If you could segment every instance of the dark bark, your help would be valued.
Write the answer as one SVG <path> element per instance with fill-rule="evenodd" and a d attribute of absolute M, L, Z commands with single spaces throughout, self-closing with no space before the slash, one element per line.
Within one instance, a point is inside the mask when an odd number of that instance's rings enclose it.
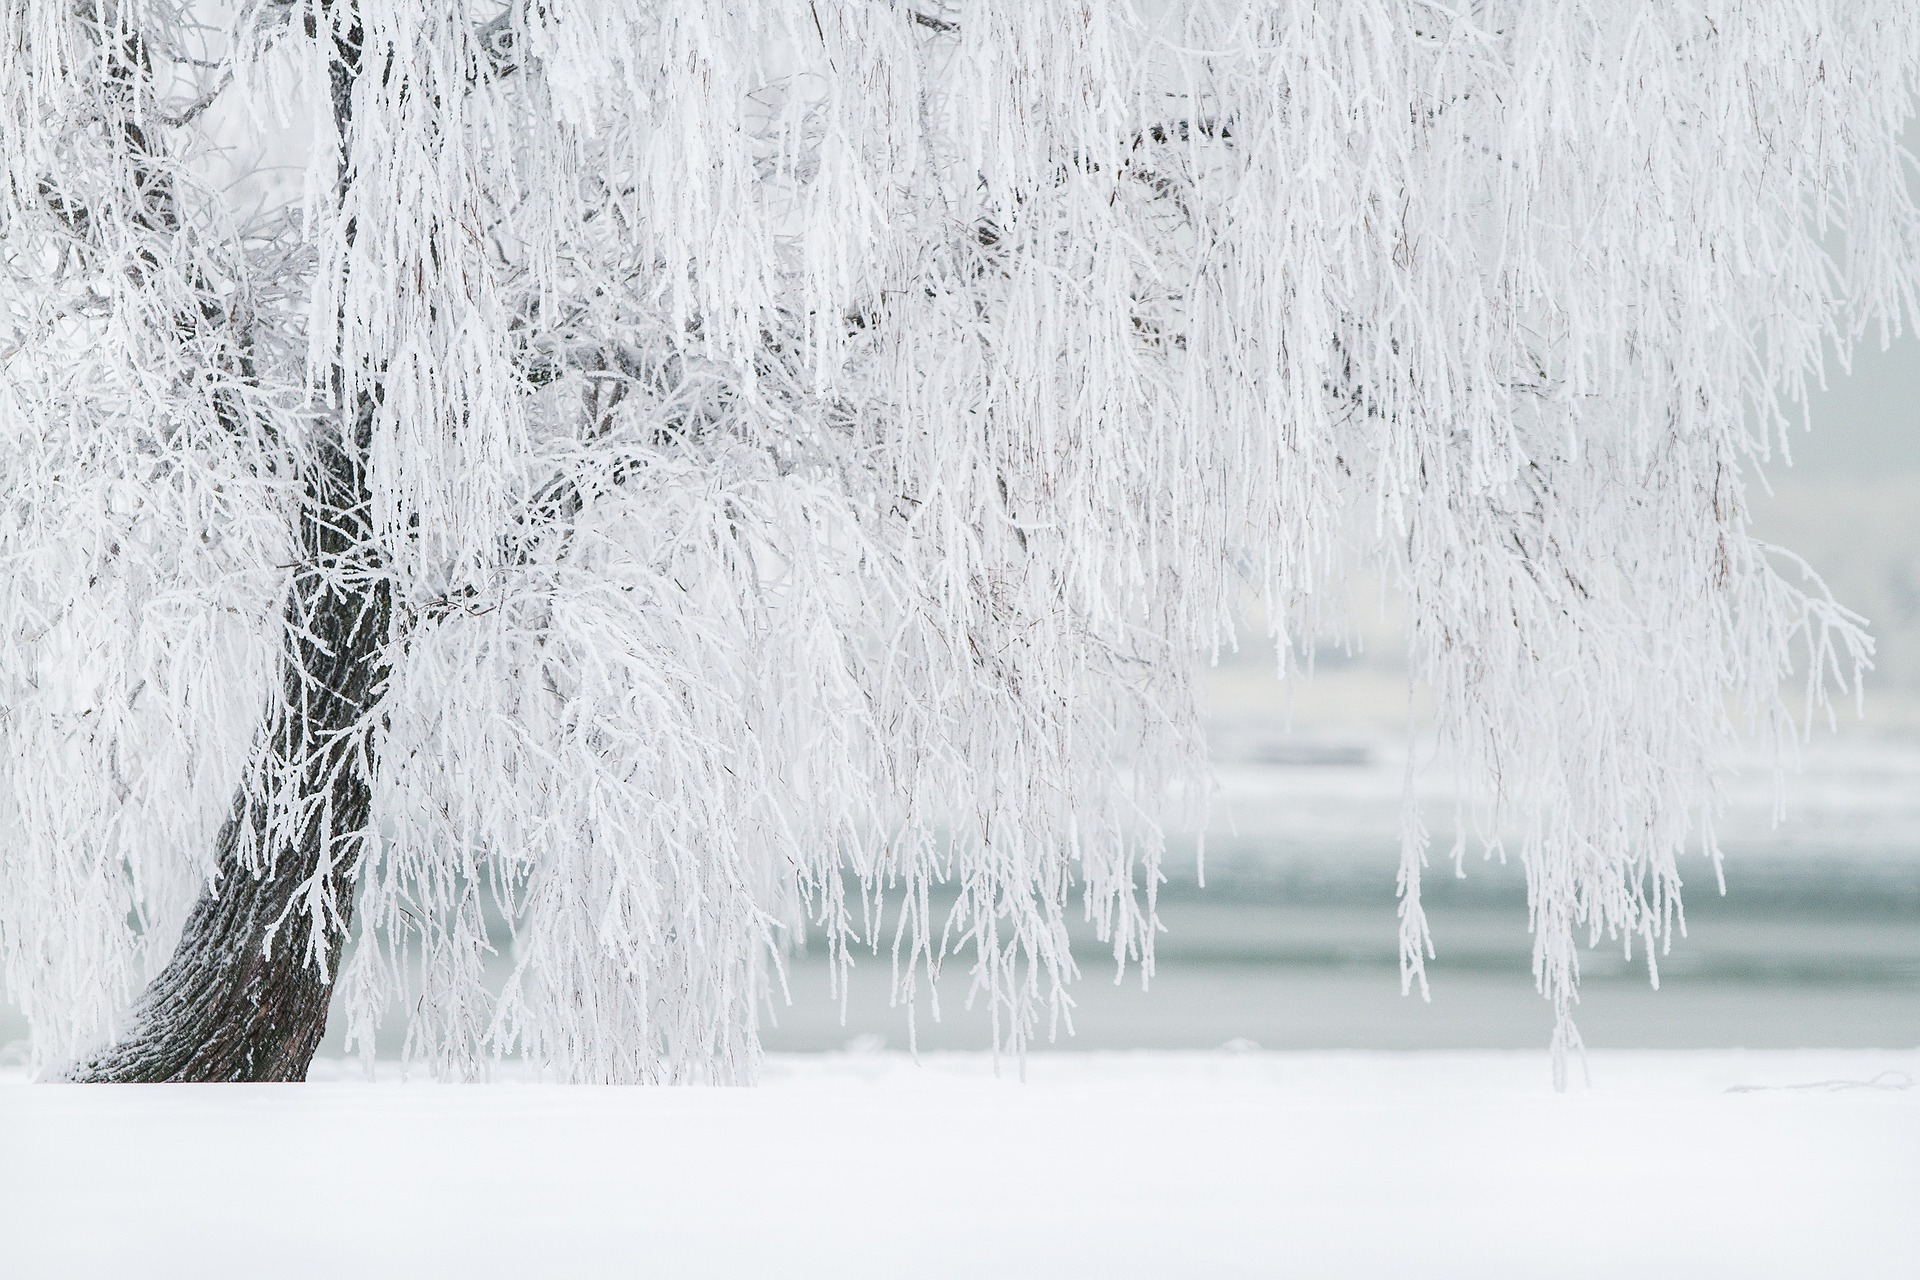
<path fill-rule="evenodd" d="M 364 731 L 386 680 L 383 662 L 391 618 L 389 587 L 365 555 L 374 544 L 366 462 L 375 399 L 362 395 L 318 448 L 306 469 L 298 533 L 298 565 L 285 608 L 281 703 L 269 720 L 261 753 L 216 841 L 216 877 L 196 905 L 169 962 L 136 1003 L 125 1038 L 67 1074 L 85 1082 L 302 1081 L 325 1029 L 331 993 L 330 968 L 338 959 L 350 927 L 359 842 L 370 826 L 373 751 Z M 351 88 L 359 73 L 362 36 L 356 21 L 332 34 L 331 98 L 342 141 L 351 128 Z M 344 371 L 336 367 L 330 380 L 340 401 L 346 399 Z M 143 136 L 128 139 L 137 157 L 149 154 Z"/>
<path fill-rule="evenodd" d="M 319 881 L 329 908 L 318 923 L 325 955 L 337 960 L 351 918 L 355 841 L 369 826 L 371 751 L 361 731 L 380 693 L 390 611 L 385 582 L 355 570 L 357 553 L 370 535 L 362 435 L 369 415 L 363 408 L 348 439 L 326 450 L 309 478 L 301 532 L 302 566 L 290 590 L 282 668 L 284 705 L 268 733 L 268 746 L 217 839 L 217 878 L 193 910 L 175 952 L 137 1004 L 127 1038 L 69 1073 L 78 1081 L 290 1081 L 303 1079 L 325 1028 L 332 983 L 313 955 L 316 921 L 301 893 Z M 290 790 L 306 817 L 295 825 L 270 823 L 267 797 Z"/>

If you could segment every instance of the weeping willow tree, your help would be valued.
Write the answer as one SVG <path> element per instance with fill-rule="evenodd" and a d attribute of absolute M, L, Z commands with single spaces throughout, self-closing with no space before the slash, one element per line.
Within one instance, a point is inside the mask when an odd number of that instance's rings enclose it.
<path fill-rule="evenodd" d="M 1054 1029 L 1070 1008 L 1067 920 L 1084 911 L 1116 962 L 1151 972 L 1162 831 L 1205 784 L 1193 672 L 1255 592 L 1282 653 L 1305 653 L 1350 570 L 1384 571 L 1405 594 L 1413 668 L 1468 782 L 1469 824 L 1526 866 L 1536 978 L 1568 1051 L 1582 942 L 1661 950 L 1678 915 L 1681 855 L 1714 848 L 1717 762 L 1745 736 L 1786 737 L 1856 676 L 1870 642 L 1796 559 L 1752 536 L 1744 491 L 1828 361 L 1913 316 L 1920 236 L 1901 139 L 1920 73 L 1920 12 L 1902 0 L 1521 3 L 1517 0 L 767 0 L 448 0 L 0 0 L 0 951 L 40 1067 L 81 1079 L 301 1079 L 331 1010 L 363 1045 L 386 1010 L 405 1010 L 409 1054 L 455 1076 L 505 1052 L 593 1081 L 748 1079 L 785 946 L 812 925 L 840 968 L 877 940 L 907 1001 L 947 962 L 965 964 L 1006 1046 Z M 1400 884 L 1403 984 L 1423 983 L 1425 834 L 1409 801 Z M 511 978 L 488 985 L 489 912 L 513 930 Z"/>

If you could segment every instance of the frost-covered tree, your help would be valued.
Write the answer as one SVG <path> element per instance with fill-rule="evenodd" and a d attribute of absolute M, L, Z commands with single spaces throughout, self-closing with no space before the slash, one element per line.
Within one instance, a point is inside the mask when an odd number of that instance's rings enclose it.
<path fill-rule="evenodd" d="M 786 941 L 811 920 L 842 967 L 861 941 L 888 948 L 903 997 L 956 955 L 1014 1047 L 1067 1012 L 1069 912 L 1089 912 L 1117 962 L 1150 970 L 1162 823 L 1205 782 L 1192 666 L 1227 641 L 1240 595 L 1258 596 L 1283 654 L 1306 653 L 1347 568 L 1372 563 L 1404 589 L 1414 669 L 1469 780 L 1468 827 L 1515 847 L 1529 874 L 1536 975 L 1569 1048 L 1581 940 L 1664 947 L 1679 909 L 1679 854 L 1713 846 L 1717 762 L 1741 734 L 1791 735 L 1782 678 L 1805 675 L 1809 716 L 1856 673 L 1868 641 L 1797 561 L 1751 536 L 1743 492 L 1827 361 L 1913 317 L 1920 236 L 1901 139 L 1920 74 L 1920 10 L 1905 0 L 949 0 L 249 0 L 0 0 L 0 948 L 41 1064 L 84 1079 L 299 1079 L 333 1005 L 362 1044 L 385 1009 L 406 1010 L 410 1054 L 459 1075 L 493 1052 L 526 1052 L 577 1080 L 746 1078 Z M 1427 853 L 1410 786 L 1401 890 L 1405 982 L 1430 952 L 1418 896 Z M 511 924 L 515 965 L 503 991 L 483 983 L 489 911 Z"/>

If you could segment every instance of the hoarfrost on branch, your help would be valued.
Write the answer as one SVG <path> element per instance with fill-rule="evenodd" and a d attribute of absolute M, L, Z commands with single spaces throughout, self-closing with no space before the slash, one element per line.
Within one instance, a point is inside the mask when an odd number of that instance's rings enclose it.
<path fill-rule="evenodd" d="M 784 946 L 812 920 L 842 971 L 858 945 L 886 948 L 904 1001 L 956 956 L 1013 1048 L 1066 1018 L 1069 912 L 1089 912 L 1115 961 L 1151 972 L 1162 825 L 1206 788 L 1192 662 L 1231 640 L 1236 601 L 1255 592 L 1283 655 L 1306 652 L 1349 569 L 1376 565 L 1405 593 L 1414 670 L 1469 781 L 1474 829 L 1517 842 L 1530 887 L 1535 972 L 1568 1049 L 1582 940 L 1663 948 L 1679 913 L 1678 854 L 1713 840 L 1717 760 L 1746 732 L 1785 739 L 1858 675 L 1870 642 L 1799 562 L 1751 534 L 1744 490 L 1828 360 L 1912 317 L 1920 232 L 1901 143 L 1920 69 L 1920 10 L 1902 0 L 1695 3 L 1372 0 L 537 2 L 66 0 L 0 0 L 0 948 L 41 1064 L 69 1062 L 111 1038 L 208 884 L 217 829 L 243 807 L 316 833 L 321 856 L 291 904 L 360 1044 L 386 1008 L 407 1010 L 409 1054 L 457 1076 L 495 1052 L 527 1052 L 582 1080 L 750 1077 Z M 387 606 L 372 710 L 324 741 L 282 731 L 320 691 L 297 668 L 300 581 Z M 367 492 L 334 552 L 312 555 L 313 468 L 345 451 Z M 1401 875 L 1403 980 L 1423 984 L 1425 836 L 1410 805 Z M 355 826 L 288 781 L 321 762 L 371 786 L 373 819 Z M 513 977 L 489 991 L 484 897 L 513 925 Z"/>

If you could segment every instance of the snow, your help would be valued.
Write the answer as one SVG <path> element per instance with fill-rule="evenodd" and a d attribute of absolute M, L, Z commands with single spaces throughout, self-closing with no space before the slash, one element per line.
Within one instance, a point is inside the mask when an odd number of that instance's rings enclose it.
<path fill-rule="evenodd" d="M 1592 1087 L 1552 1094 L 1544 1053 L 1138 1053 L 1029 1056 L 1025 1084 L 983 1055 L 772 1055 L 759 1090 L 366 1084 L 333 1063 L 309 1086 L 69 1087 L 0 1082 L 0 1252 L 7 1275 L 28 1276 L 916 1276 L 1568 1276 L 1907 1277 L 1920 1241 L 1920 1051 L 1592 1053 Z"/>

